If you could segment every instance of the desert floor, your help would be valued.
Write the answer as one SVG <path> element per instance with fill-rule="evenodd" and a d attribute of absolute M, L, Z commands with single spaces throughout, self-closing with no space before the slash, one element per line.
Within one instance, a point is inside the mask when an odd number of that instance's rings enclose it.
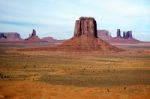
<path fill-rule="evenodd" d="M 18 51 L 15 49 L 25 48 L 38 47 L 38 44 L 9 44 L 0 43 L 0 99 L 150 99 L 150 43 L 138 44 L 128 44 L 124 45 L 118 44 L 115 45 L 121 48 L 126 49 L 126 51 L 115 53 L 104 54 L 97 52 L 72 52 L 38 51 Z M 47 46 L 51 44 L 41 44 L 41 46 Z"/>

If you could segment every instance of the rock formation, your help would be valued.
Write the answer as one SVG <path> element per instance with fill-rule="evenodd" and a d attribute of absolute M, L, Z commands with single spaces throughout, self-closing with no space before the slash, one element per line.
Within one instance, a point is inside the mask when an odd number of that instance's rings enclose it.
<path fill-rule="evenodd" d="M 43 37 L 42 40 L 49 42 L 53 42 L 58 41 L 52 37 Z"/>
<path fill-rule="evenodd" d="M 133 39 L 132 35 L 132 31 L 129 31 L 125 32 L 124 30 L 123 34 L 123 38 L 121 35 L 121 33 L 120 29 L 117 29 L 117 34 L 116 38 L 131 39 Z"/>
<path fill-rule="evenodd" d="M 12 41 L 10 42 L 17 41 L 21 41 L 22 39 L 20 36 L 20 34 L 16 32 L 3 32 L 5 33 L 0 33 L 0 41 L 8 42 Z"/>
<path fill-rule="evenodd" d="M 6 35 L 5 37 L 4 33 L 0 33 L 0 39 L 6 39 Z"/>
<path fill-rule="evenodd" d="M 121 31 L 122 30 L 118 29 L 117 28 L 116 37 L 112 37 L 109 33 L 109 31 L 98 30 L 98 37 L 104 40 L 104 41 L 108 41 L 107 42 L 112 44 L 116 43 L 114 44 L 119 43 L 139 43 L 140 41 L 134 38 L 133 39 L 132 32 L 133 31 L 126 31 L 128 32 L 123 31 L 123 36 L 121 36 Z"/>
<path fill-rule="evenodd" d="M 123 38 L 121 35 L 120 29 L 117 29 L 117 36 L 113 39 L 110 41 L 108 42 L 115 43 L 113 42 L 118 43 L 137 43 L 140 41 L 135 39 L 134 39 L 132 35 L 132 31 L 129 31 L 125 32 L 124 30 L 123 34 Z"/>
<path fill-rule="evenodd" d="M 126 33 L 127 32 L 123 31 L 123 38 L 126 38 Z"/>
<path fill-rule="evenodd" d="M 105 41 L 110 40 L 112 39 L 112 37 L 108 30 L 102 29 L 104 30 L 97 30 L 98 37 L 103 40 L 107 40 Z"/>
<path fill-rule="evenodd" d="M 114 51 L 119 51 L 121 50 L 113 46 L 98 38 L 97 33 L 97 25 L 95 19 L 91 17 L 81 17 L 80 19 L 76 21 L 75 26 L 74 33 L 74 37 L 73 37 L 69 40 L 65 42 L 57 47 L 59 50 L 76 51 L 99 51 L 103 52 L 108 51 L 106 52 L 111 51 L 109 52 Z"/>
<path fill-rule="evenodd" d="M 58 40 L 52 37 L 43 37 L 42 40 L 47 42 L 60 44 L 64 42 L 66 40 Z"/>
<path fill-rule="evenodd" d="M 32 32 L 26 40 L 25 38 L 25 41 L 30 42 L 38 42 L 42 41 L 36 34 L 36 30 L 35 32 L 34 28 Z"/>
<path fill-rule="evenodd" d="M 123 38 L 126 39 L 132 39 L 133 38 L 132 35 L 132 31 L 126 31 L 128 32 L 124 32 L 124 34 Z"/>
<path fill-rule="evenodd" d="M 32 37 L 36 36 L 37 38 L 36 33 L 36 32 L 33 28 L 33 31 L 31 35 Z"/>
<path fill-rule="evenodd" d="M 120 38 L 121 38 L 121 30 L 119 29 L 117 29 L 117 37 Z"/>
<path fill-rule="evenodd" d="M 88 37 L 97 37 L 97 25 L 95 19 L 91 17 L 80 17 L 80 19 L 78 20 L 76 20 L 74 32 L 74 36 L 76 37 L 80 37 L 80 36 L 84 35 Z"/>

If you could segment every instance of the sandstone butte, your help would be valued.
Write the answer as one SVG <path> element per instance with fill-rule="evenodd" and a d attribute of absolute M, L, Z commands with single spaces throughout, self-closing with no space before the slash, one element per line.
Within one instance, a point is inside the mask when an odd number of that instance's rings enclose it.
<path fill-rule="evenodd" d="M 79 20 L 76 20 L 74 30 L 74 36 L 69 40 L 58 46 L 57 49 L 62 50 L 79 51 L 103 51 L 101 52 L 110 51 L 120 51 L 120 49 L 111 45 L 99 38 L 98 39 L 97 30 L 97 24 L 96 20 L 92 17 L 80 17 Z"/>
<path fill-rule="evenodd" d="M 118 48 L 113 46 L 99 38 L 98 39 L 97 28 L 97 24 L 96 20 L 92 17 L 80 17 L 79 20 L 76 20 L 74 30 L 74 36 L 70 39 L 61 44 L 56 47 L 47 47 L 41 48 L 43 47 L 38 48 L 26 49 L 21 49 L 19 50 L 31 51 L 38 50 L 42 50 L 59 51 L 80 51 L 78 52 L 83 51 L 91 51 L 108 52 L 117 52 L 122 50 Z"/>

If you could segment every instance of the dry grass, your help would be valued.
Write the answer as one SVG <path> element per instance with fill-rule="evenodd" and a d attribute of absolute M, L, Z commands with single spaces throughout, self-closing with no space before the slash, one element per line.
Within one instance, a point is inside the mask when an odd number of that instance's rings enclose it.
<path fill-rule="evenodd" d="M 101 98 L 106 99 L 110 98 L 115 99 L 119 98 L 120 99 L 150 99 L 150 54 L 141 54 L 139 55 L 135 54 L 129 55 L 131 54 L 120 54 L 104 55 L 96 53 L 77 53 L 55 52 L 40 51 L 30 52 L 17 52 L 13 50 L 10 50 L 12 47 L 5 47 L 4 46 L 0 48 L 0 99 L 11 99 L 9 98 L 17 99 L 64 99 L 97 99 Z M 12 48 L 14 49 L 18 47 L 18 46 Z"/>
<path fill-rule="evenodd" d="M 142 85 L 138 86 L 134 85 L 135 86 L 128 86 L 124 87 L 120 86 L 114 87 L 81 87 L 73 86 L 57 85 L 53 85 L 39 82 L 23 81 L 11 81 L 11 83 L 8 81 L 0 81 L 0 98 L 3 99 L 149 99 L 150 95 L 149 93 L 150 89 L 150 86 L 146 86 Z"/>

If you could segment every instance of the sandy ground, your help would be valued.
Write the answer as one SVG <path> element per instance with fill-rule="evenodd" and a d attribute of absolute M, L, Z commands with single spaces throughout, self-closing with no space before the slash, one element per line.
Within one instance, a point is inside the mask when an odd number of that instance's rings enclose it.
<path fill-rule="evenodd" d="M 135 45 L 130 46 L 126 45 L 120 46 L 121 48 L 132 49 L 132 50 L 119 53 L 116 55 L 113 54 L 109 55 L 101 55 L 98 53 L 87 54 L 83 53 L 84 54 L 78 53 L 72 53 L 72 55 L 60 52 L 55 53 L 51 52 L 42 52 L 37 51 L 31 52 L 17 52 L 11 49 L 18 48 L 18 45 L 14 47 L 6 46 L 2 46 L 0 52 L 0 99 L 150 99 L 150 50 L 149 45 L 144 46 L 144 47 L 140 45 L 135 47 Z"/>
<path fill-rule="evenodd" d="M 115 87 L 80 87 L 72 86 L 54 85 L 39 82 L 25 81 L 11 81 L 11 83 L 8 81 L 0 81 L 0 99 L 150 99 L 150 86 L 147 85 L 147 86 L 137 85 L 124 87 L 119 86 Z"/>

